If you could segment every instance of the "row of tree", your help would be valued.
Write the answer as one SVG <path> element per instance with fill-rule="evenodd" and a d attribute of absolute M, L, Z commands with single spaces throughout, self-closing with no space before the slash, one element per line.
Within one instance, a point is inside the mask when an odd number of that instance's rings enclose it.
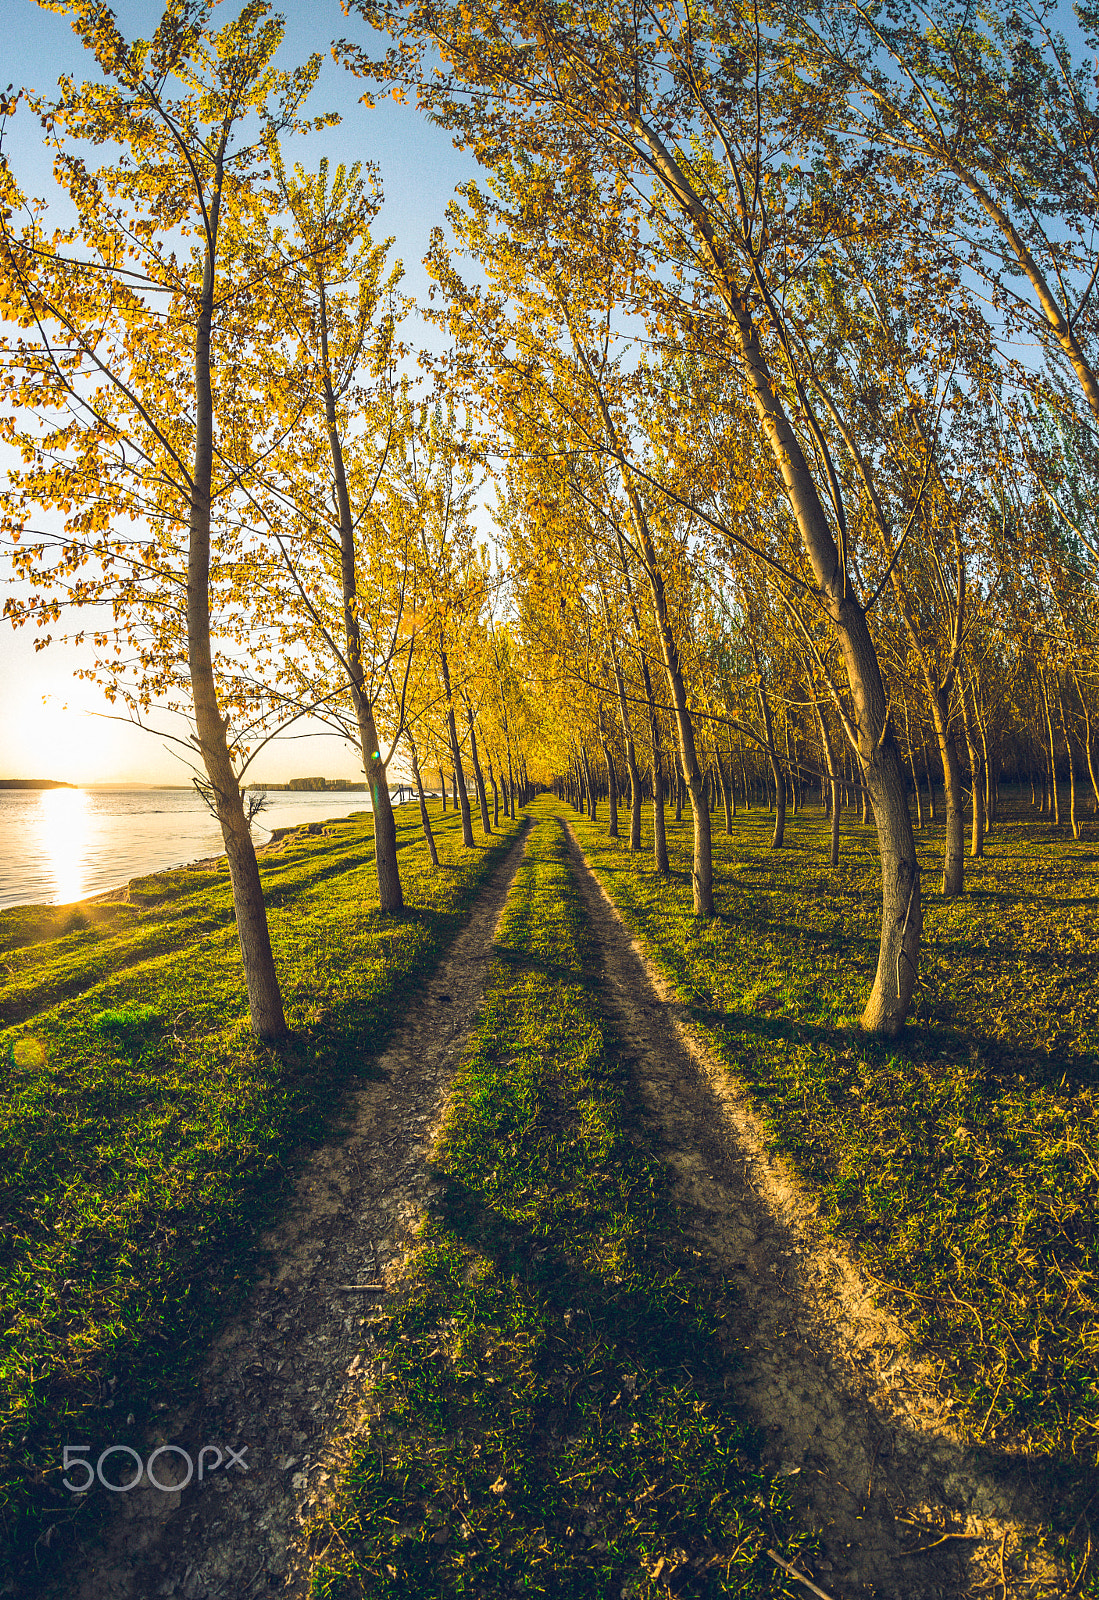
<path fill-rule="evenodd" d="M 424 797 L 423 766 L 450 780 L 467 847 L 474 842 L 465 766 L 468 759 L 484 832 L 491 832 L 485 769 L 497 819 L 523 802 L 530 786 L 523 751 L 530 715 L 507 633 L 492 622 L 498 584 L 472 526 L 475 471 L 458 457 L 455 417 L 437 404 L 416 404 L 399 372 L 400 272 L 369 232 L 381 198 L 373 170 L 286 169 L 284 142 L 337 120 L 303 115 L 320 57 L 288 71 L 274 65 L 284 26 L 257 0 L 221 28 L 211 26 L 210 4 L 171 0 L 151 41 L 126 41 L 107 6 L 78 2 L 65 7 L 100 76 L 83 86 L 63 79 L 56 102 L 8 93 L 4 121 L 27 99 L 53 151 L 57 192 L 50 204 L 25 197 L 6 158 L 0 168 L 0 309 L 9 331 L 2 348 L 0 435 L 10 451 L 2 521 L 14 582 L 3 609 L 14 625 L 38 624 L 37 648 L 49 644 L 55 626 L 92 649 L 85 672 L 142 727 L 175 710 L 192 730 L 176 742 L 201 763 L 197 783 L 220 822 L 227 852 L 253 1028 L 266 1041 L 287 1031 L 250 824 L 257 808 L 245 788 L 250 763 L 272 736 L 303 716 L 326 721 L 360 748 L 372 799 L 380 909 L 393 912 L 403 905 L 389 767 L 403 758 L 417 785 L 428 848 L 438 861 Z"/>
<path fill-rule="evenodd" d="M 1053 806 L 1067 764 L 1074 828 L 1077 772 L 1094 773 L 1097 428 L 1096 329 L 1096 15 L 1076 5 L 1084 49 L 1075 54 L 1043 8 L 910 4 L 610 4 L 595 11 L 546 5 L 356 0 L 358 10 L 395 41 L 381 61 L 346 49 L 354 66 L 404 90 L 478 155 L 489 175 L 465 187 L 431 253 L 460 378 L 493 421 L 521 636 L 547 694 L 560 687 L 557 770 L 589 788 L 590 749 L 627 773 L 636 818 L 642 764 L 653 796 L 657 867 L 664 866 L 663 790 L 687 788 L 694 823 L 694 911 L 714 912 L 708 782 L 750 745 L 771 773 L 779 844 L 789 779 L 805 762 L 826 775 L 834 820 L 839 787 L 856 785 L 876 826 L 882 870 L 882 941 L 863 1025 L 891 1034 L 902 1024 L 916 980 L 923 914 L 909 791 L 931 734 L 946 794 L 944 893 L 963 891 L 965 777 L 979 853 L 1001 766 L 1042 768 Z M 607 742 L 611 707 L 619 724 L 616 753 Z"/>
<path fill-rule="evenodd" d="M 171 0 L 152 41 L 126 43 L 106 5 L 70 0 L 67 9 L 101 76 L 32 106 L 53 148 L 64 226 L 1 169 L 4 437 L 15 453 L 2 519 L 19 584 L 4 612 L 49 634 L 69 607 L 88 608 L 95 675 L 134 719 L 167 705 L 187 715 L 229 856 L 254 1027 L 268 1039 L 284 1029 L 242 783 L 258 748 L 291 719 L 318 715 L 357 741 L 372 793 L 381 909 L 402 904 L 387 766 L 404 751 L 434 857 L 422 773 L 449 783 L 472 846 L 467 767 L 482 825 L 552 774 L 573 798 L 630 805 L 629 846 L 639 849 L 642 796 L 653 800 L 655 864 L 666 871 L 665 801 L 692 813 L 694 911 L 714 913 L 710 807 L 769 788 L 780 846 L 786 810 L 821 782 L 838 860 L 840 807 L 853 802 L 877 830 L 882 876 L 881 944 L 863 1025 L 891 1034 L 902 1025 L 917 976 L 923 911 L 914 831 L 944 792 L 944 893 L 963 892 L 965 805 L 978 855 L 1003 776 L 1031 778 L 1058 822 L 1066 778 L 1074 832 L 1084 772 L 1097 795 L 1094 760 L 1099 381 L 1096 377 L 1096 79 L 1039 9 L 910 4 L 620 3 L 583 11 L 554 4 L 355 0 L 350 8 L 393 39 L 382 60 L 344 41 L 344 65 L 419 103 L 479 158 L 487 178 L 463 188 L 427 257 L 449 346 L 426 401 L 412 379 L 399 267 L 370 233 L 380 200 L 375 170 L 288 167 L 285 143 L 333 120 L 303 114 L 320 58 L 288 72 L 273 65 L 283 29 L 259 0 L 214 30 L 208 4 Z M 475 534 L 487 484 L 494 486 L 495 552 Z M 1076 6 L 1086 50 L 1099 50 L 1099 21 Z"/>

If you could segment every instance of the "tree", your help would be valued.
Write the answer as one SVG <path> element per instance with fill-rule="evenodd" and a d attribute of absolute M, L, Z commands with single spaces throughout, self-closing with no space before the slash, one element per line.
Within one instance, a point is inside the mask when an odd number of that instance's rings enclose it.
<path fill-rule="evenodd" d="M 257 674 L 241 670 L 232 648 L 247 641 L 247 587 L 255 583 L 264 558 L 231 515 L 235 496 L 274 432 L 259 410 L 266 296 L 281 262 L 267 254 L 268 219 L 279 203 L 265 173 L 279 136 L 334 120 L 304 121 L 299 111 L 317 76 L 319 57 L 288 73 L 272 66 L 284 27 L 256 0 L 218 31 L 210 30 L 210 4 L 172 0 L 151 40 L 125 41 L 106 5 L 74 0 L 63 9 L 106 80 L 81 86 L 63 79 L 57 104 L 37 106 L 55 154 L 55 173 L 76 215 L 75 226 L 47 233 L 40 206 L 25 206 L 5 161 L 0 222 L 0 291 L 7 319 L 21 331 L 4 343 L 5 437 L 20 450 L 24 464 L 10 473 L 2 528 L 14 543 L 15 571 L 34 588 L 30 599 L 5 602 L 12 622 L 50 625 L 66 606 L 110 606 L 115 627 L 96 624 L 97 673 L 111 697 L 121 697 L 138 717 L 158 695 L 189 714 L 228 857 L 253 1030 L 262 1040 L 278 1039 L 286 1030 L 257 865 L 240 783 L 250 718 L 266 716 Z M 35 529 L 36 510 L 60 517 L 63 531 Z M 79 146 L 111 152 L 110 160 L 92 168 Z"/>
<path fill-rule="evenodd" d="M 261 489 L 252 497 L 281 553 L 289 581 L 275 599 L 280 617 L 299 619 L 306 654 L 300 671 L 307 705 L 322 704 L 339 723 L 341 682 L 351 700 L 350 726 L 370 788 L 380 911 L 392 912 L 404 906 L 387 769 L 401 735 L 402 696 L 397 695 L 396 730 L 384 755 L 377 708 L 397 652 L 406 651 L 406 673 L 413 640 L 401 638 L 410 531 L 402 526 L 398 500 L 385 494 L 384 477 L 396 437 L 412 427 L 411 405 L 394 383 L 396 291 L 402 270 L 399 262 L 385 275 L 388 241 L 375 245 L 369 226 L 381 203 L 375 184 L 367 185 L 358 166 L 308 174 L 299 166 L 288 176 L 276 155 L 274 165 L 284 203 L 293 225 L 283 246 L 289 266 L 279 285 L 286 349 L 277 378 L 289 422 L 288 438 L 258 474 Z M 327 655 L 337 683 L 316 683 L 316 659 Z"/>

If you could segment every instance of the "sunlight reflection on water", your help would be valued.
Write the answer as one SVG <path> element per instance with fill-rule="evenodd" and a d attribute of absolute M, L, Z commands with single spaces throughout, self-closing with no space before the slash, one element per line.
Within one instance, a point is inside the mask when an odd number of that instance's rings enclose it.
<path fill-rule="evenodd" d="M 85 887 L 89 838 L 88 797 L 84 790 L 58 790 L 43 791 L 38 802 L 39 847 L 52 880 L 56 902 L 65 903 L 81 898 L 86 892 Z"/>
<path fill-rule="evenodd" d="M 124 885 L 132 878 L 224 852 L 219 827 L 192 789 L 136 790 L 0 790 L 0 909 L 26 903 L 67 903 Z M 365 810 L 370 802 L 366 792 L 273 792 L 268 807 L 254 825 L 257 845 L 269 838 L 270 830 Z"/>

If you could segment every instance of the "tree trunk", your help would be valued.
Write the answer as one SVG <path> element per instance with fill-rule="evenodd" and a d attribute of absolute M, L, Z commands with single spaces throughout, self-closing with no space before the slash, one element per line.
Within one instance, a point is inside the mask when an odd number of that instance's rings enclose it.
<path fill-rule="evenodd" d="M 985 814 L 984 826 L 986 835 L 996 819 L 996 799 L 995 786 L 989 754 L 986 721 L 981 704 L 978 675 L 974 672 L 971 685 L 973 709 L 981 743 L 983 776 L 984 780 Z"/>
<path fill-rule="evenodd" d="M 772 717 L 768 698 L 762 682 L 762 671 L 757 654 L 757 669 L 761 675 L 758 693 L 764 724 L 766 747 L 772 770 L 775 799 L 775 826 L 771 846 L 773 850 L 783 847 L 786 810 L 786 796 L 784 775 L 779 762 L 774 742 Z"/>
<path fill-rule="evenodd" d="M 709 814 L 702 802 L 702 777 L 697 757 L 693 722 L 689 709 L 678 648 L 668 614 L 665 586 L 643 506 L 630 476 L 609 409 L 600 390 L 598 398 L 607 432 L 621 466 L 635 532 L 640 546 L 653 604 L 653 611 L 675 718 L 680 757 L 691 795 L 693 816 L 692 898 L 694 914 L 713 916 L 711 828 Z M 664 836 L 664 817 L 661 809 L 660 824 L 661 844 Z M 639 643 L 641 636 L 637 616 L 634 611 L 635 628 Z M 655 715 L 649 686 L 650 716 Z M 666 845 L 663 871 L 667 870 Z"/>
<path fill-rule="evenodd" d="M 432 831 L 415 740 L 410 728 L 406 728 L 406 734 L 408 738 L 412 768 L 417 790 L 422 828 L 432 864 L 437 868 L 439 861 L 436 844 Z"/>
<path fill-rule="evenodd" d="M 451 747 L 455 792 L 455 809 L 461 808 L 463 841 L 464 848 L 472 848 L 474 844 L 470 809 L 457 732 L 447 653 L 440 644 L 438 651 L 445 695 L 447 704 L 447 724 Z"/>
<path fill-rule="evenodd" d="M 440 765 L 439 770 L 439 775 L 440 783 L 442 812 L 445 814 L 447 810 L 447 785 L 442 767 Z"/>
<path fill-rule="evenodd" d="M 643 680 L 648 707 L 652 777 L 652 794 L 654 837 L 654 864 L 658 873 L 666 875 L 669 869 L 666 839 L 664 803 L 665 805 L 660 729 L 652 690 L 651 677 L 646 656 L 643 649 L 640 653 Z"/>
<path fill-rule="evenodd" d="M 983 760 L 977 742 L 979 735 L 974 724 L 964 678 L 959 678 L 959 698 L 961 703 L 964 733 L 970 762 L 972 819 L 970 857 L 977 858 L 983 856 L 985 825 Z"/>
<path fill-rule="evenodd" d="M 614 644 L 609 612 L 604 594 L 604 609 L 608 627 L 608 636 L 612 638 L 611 647 L 611 656 L 619 702 L 620 716 L 624 739 L 627 765 L 630 781 L 630 828 L 629 849 L 632 854 L 641 851 L 641 809 L 642 803 L 641 782 L 624 684 L 617 651 Z"/>
<path fill-rule="evenodd" d="M 732 774 L 726 772 L 721 756 L 720 749 L 715 740 L 715 754 L 718 777 L 720 783 L 725 815 L 725 835 L 730 836 L 733 832 L 732 824 L 734 813 L 735 798 L 732 791 Z"/>
<path fill-rule="evenodd" d="M 619 835 L 617 777 L 611 752 L 605 732 L 602 701 L 598 707 L 598 732 L 605 759 L 608 779 L 608 798 L 609 818 L 608 837 L 617 839 Z"/>
<path fill-rule="evenodd" d="M 1059 716 L 1067 751 L 1070 783 L 1070 824 L 1074 839 L 1079 840 L 1080 830 L 1077 817 L 1076 800 L 1075 763 L 1067 719 L 1065 713 L 1063 694 L 1059 679 L 1058 684 L 1058 694 Z"/>
<path fill-rule="evenodd" d="M 796 758 L 796 737 L 791 741 L 791 729 L 789 713 L 785 720 L 785 735 L 787 764 L 790 775 L 789 790 L 791 815 L 796 816 L 798 809 L 798 780 Z"/>
<path fill-rule="evenodd" d="M 595 824 L 597 817 L 596 800 L 588 754 L 585 745 L 581 745 L 581 753 L 583 773 L 588 796 L 590 821 Z"/>
<path fill-rule="evenodd" d="M 387 761 L 383 759 L 363 665 L 355 552 L 355 522 L 352 513 L 337 416 L 335 395 L 328 368 L 327 305 L 322 277 L 320 281 L 320 328 L 326 415 L 339 524 L 343 622 L 351 691 L 358 726 L 363 762 L 371 798 L 380 912 L 400 911 L 404 903 L 399 871 L 395 820 L 388 786 Z"/>
<path fill-rule="evenodd" d="M 943 895 L 949 898 L 961 895 L 964 887 L 964 810 L 959 769 L 950 724 L 948 693 L 928 676 L 925 681 L 943 769 L 946 815 L 946 832 L 944 852 Z"/>
<path fill-rule="evenodd" d="M 466 701 L 467 724 L 470 740 L 470 753 L 474 774 L 475 786 L 482 822 L 483 833 L 487 836 L 491 836 L 492 832 L 489 815 L 486 789 L 482 770 L 479 762 L 473 714 L 470 704 Z"/>
<path fill-rule="evenodd" d="M 831 804 L 830 866 L 834 868 L 838 866 L 839 858 L 839 842 L 840 784 L 834 749 L 821 706 L 814 696 L 814 702 L 828 774 Z"/>
<path fill-rule="evenodd" d="M 388 787 L 387 764 L 381 759 L 379 738 L 375 725 L 372 707 L 365 694 L 355 694 L 353 690 L 364 752 L 369 752 L 369 757 L 365 762 L 372 804 L 380 912 L 391 912 L 401 909 L 404 903 L 397 856 L 396 823 Z"/>
<path fill-rule="evenodd" d="M 928 794 L 928 813 L 929 823 L 933 824 L 935 820 L 935 812 L 933 784 L 929 760 L 927 752 L 927 745 L 925 739 L 922 751 L 925 777 Z"/>
<path fill-rule="evenodd" d="M 493 797 L 493 825 L 496 830 L 499 826 L 499 814 L 500 806 L 499 791 L 494 773 L 494 763 L 491 753 L 488 759 L 489 763 L 488 768 Z"/>
<path fill-rule="evenodd" d="M 210 641 L 211 503 L 214 453 L 211 354 L 214 296 L 214 258 L 220 189 L 212 200 L 211 221 L 212 239 L 206 256 L 195 342 L 195 447 L 189 510 L 187 590 L 187 656 L 195 710 L 196 740 L 208 777 L 227 855 L 252 1029 L 259 1039 L 270 1043 L 284 1038 L 287 1029 L 271 944 L 257 860 L 242 795 L 227 741 L 228 719 L 220 714 Z"/>
<path fill-rule="evenodd" d="M 1097 782 L 1095 768 L 1093 763 L 1090 713 L 1074 667 L 1073 669 L 1073 679 L 1081 705 L 1085 726 L 1085 748 L 1088 770 L 1093 792 L 1095 807 L 1095 811 L 1099 814 L 1099 782 Z"/>
<path fill-rule="evenodd" d="M 1039 674 L 1049 745 L 1049 779 L 1054 826 L 1060 826 L 1059 793 L 1056 766 L 1055 740 L 1050 710 L 1048 692 L 1044 672 Z"/>
<path fill-rule="evenodd" d="M 770 378 L 750 300 L 715 231 L 708 208 L 653 127 L 639 122 L 635 130 L 672 202 L 692 226 L 729 313 L 731 336 L 761 428 L 783 483 L 820 596 L 836 634 L 854 704 L 856 733 L 867 770 L 877 829 L 882 877 L 882 917 L 878 964 L 873 987 L 861 1019 L 866 1029 L 892 1035 L 900 1030 L 915 986 L 922 925 L 919 871 L 900 758 L 890 727 L 887 697 L 865 612 L 853 594 L 844 557 L 838 548 L 811 469 Z"/>
<path fill-rule="evenodd" d="M 905 724 L 905 738 L 908 754 L 910 770 L 915 798 L 917 814 L 917 826 L 922 832 L 923 824 L 923 815 L 920 788 L 911 740 L 908 707 L 906 697 L 903 701 Z"/>

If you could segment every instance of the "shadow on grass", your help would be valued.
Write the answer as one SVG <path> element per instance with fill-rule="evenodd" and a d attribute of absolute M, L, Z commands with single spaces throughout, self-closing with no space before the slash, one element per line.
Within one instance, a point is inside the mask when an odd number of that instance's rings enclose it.
<path fill-rule="evenodd" d="M 597 992 L 599 985 L 589 970 L 579 970 L 575 967 L 551 961 L 515 947 L 495 945 L 492 952 L 493 958 L 514 972 L 527 972 L 540 974 L 554 980 L 577 985 L 591 992 Z"/>
<path fill-rule="evenodd" d="M 1015 1079 L 1021 1071 L 1036 1088 L 1062 1084 L 1069 1089 L 1094 1087 L 1099 1081 L 1099 1053 L 1060 1052 L 1055 1057 L 970 1028 L 912 1024 L 896 1039 L 884 1039 L 863 1032 L 855 1026 L 817 1022 L 798 1014 L 768 1015 L 731 1008 L 723 1009 L 695 1001 L 681 1002 L 692 1020 L 730 1045 L 738 1040 L 751 1039 L 762 1049 L 779 1041 L 792 1047 L 808 1045 L 840 1055 L 854 1055 L 868 1063 L 894 1062 L 912 1069 L 925 1068 L 938 1057 L 943 1062 L 972 1064 L 978 1057 L 988 1075 L 990 1090 L 995 1088 L 1001 1070 Z"/>
<path fill-rule="evenodd" d="M 580 1198 L 568 1210 L 558 1210 L 552 1233 L 537 1233 L 493 1206 L 480 1190 L 438 1169 L 433 1175 L 443 1186 L 431 1205 L 432 1217 L 469 1251 L 492 1262 L 497 1272 L 535 1291 L 550 1311 L 586 1315 L 620 1351 L 655 1371 L 672 1372 L 686 1362 L 691 1376 L 707 1383 L 729 1371 L 737 1356 L 705 1314 L 715 1310 L 715 1291 L 736 1294 L 732 1284 L 716 1276 L 704 1285 L 698 1267 L 676 1257 L 674 1235 L 650 1235 L 632 1240 L 623 1260 L 626 1282 L 614 1283 L 583 1267 L 563 1245 L 565 1237 L 582 1242 L 591 1228 L 590 1205 Z M 687 1287 L 701 1287 L 710 1304 L 688 1306 Z M 673 1281 L 680 1285 L 674 1301 L 679 1313 L 670 1313 L 668 1290 Z"/>
<path fill-rule="evenodd" d="M 309 1015 L 279 1047 L 258 1047 L 244 1031 L 226 1033 L 215 1073 L 200 1068 L 204 1035 L 180 1040 L 167 1029 L 165 1005 L 119 1014 L 100 1029 L 86 1029 L 99 1059 L 86 1061 L 82 1015 L 50 1018 L 60 1041 L 70 1035 L 71 1070 L 48 1080 L 50 1091 L 81 1095 L 82 1137 L 59 1140 L 49 1118 L 37 1132 L 41 1150 L 21 1152 L 28 1208 L 87 1163 L 96 1181 L 112 1181 L 97 1152 L 105 1137 L 100 1115 L 125 1135 L 128 1100 L 119 1094 L 116 1073 L 174 1066 L 178 1082 L 134 1083 L 134 1097 L 176 1100 L 179 1119 L 197 1126 L 206 1118 L 214 1137 L 183 1151 L 182 1201 L 168 1213 L 168 1246 L 158 1233 L 165 1220 L 153 1204 L 126 1229 L 97 1233 L 90 1259 L 67 1263 L 82 1301 L 56 1296 L 34 1308 L 35 1328 L 65 1351 L 73 1327 L 74 1303 L 89 1325 L 102 1317 L 101 1300 L 116 1280 L 123 1286 L 107 1345 L 46 1367 L 0 1446 L 0 1497 L 5 1513 L 0 1579 L 13 1570 L 17 1592 L 44 1593 L 59 1575 L 70 1541 L 65 1530 L 73 1499 L 61 1486 L 58 1439 L 101 1434 L 109 1371 L 117 1406 L 114 1441 L 140 1448 L 155 1408 L 186 1398 L 197 1362 L 225 1318 L 241 1305 L 263 1268 L 257 1240 L 285 1203 L 298 1167 L 312 1146 L 345 1124 L 349 1085 L 381 1076 L 375 1061 L 459 931 L 487 878 L 515 842 L 516 834 L 494 838 L 447 909 L 412 907 L 378 924 L 382 961 L 374 961 L 370 984 L 358 984 L 358 959 L 346 962 L 333 989 L 310 999 Z M 17 1232 L 0 1240 L 0 1267 L 10 1274 L 12 1251 L 27 1244 Z M 301 969 L 308 984 L 316 967 L 331 973 L 322 943 Z M 148 975 L 149 1000 L 172 991 L 159 966 Z M 309 941 L 312 908 L 301 884 L 303 918 L 298 941 Z M 106 1513 L 106 1505 L 82 1502 L 81 1525 Z M 127 1146 L 119 1159 L 121 1175 L 135 1158 Z M 58 1168 L 57 1180 L 43 1187 L 45 1165 Z M 56 1523 L 49 1546 L 37 1541 Z M 218 1102 L 223 1072 L 229 1098 Z M 26 1227 L 42 1230 L 36 1211 Z M 189 950 L 173 945 L 184 964 Z M 401 941 L 414 934 L 417 950 Z"/>

